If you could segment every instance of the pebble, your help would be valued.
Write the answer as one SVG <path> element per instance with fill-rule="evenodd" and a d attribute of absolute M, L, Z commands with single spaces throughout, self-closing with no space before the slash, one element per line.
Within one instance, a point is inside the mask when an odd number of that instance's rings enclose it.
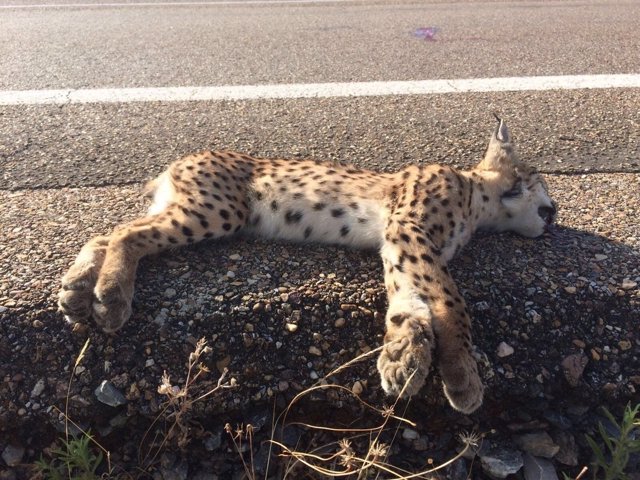
<path fill-rule="evenodd" d="M 618 344 L 621 350 L 624 351 L 631 349 L 632 345 L 630 341 L 628 340 L 620 340 Z"/>
<path fill-rule="evenodd" d="M 25 452 L 25 448 L 20 445 L 16 445 L 8 444 L 3 451 L 1 456 L 8 467 L 14 467 L 20 464 Z"/>
<path fill-rule="evenodd" d="M 523 466 L 523 461 L 522 454 L 518 451 L 508 449 L 494 446 L 492 446 L 484 450 L 480 450 L 479 455 L 483 471 L 494 478 L 500 479 L 504 479 L 513 474 L 517 473 Z"/>
<path fill-rule="evenodd" d="M 239 254 L 233 254 L 229 256 L 229 259 L 234 261 L 241 260 L 243 257 Z"/>
<path fill-rule="evenodd" d="M 575 438 L 571 433 L 560 430 L 553 435 L 554 441 L 560 448 L 554 459 L 558 462 L 568 466 L 578 466 L 578 448 L 576 444 Z"/>
<path fill-rule="evenodd" d="M 359 395 L 363 393 L 364 388 L 361 382 L 360 381 L 356 381 L 353 385 L 351 390 L 354 395 Z"/>
<path fill-rule="evenodd" d="M 297 331 L 299 326 L 293 323 L 286 323 L 285 327 L 288 332 L 293 333 Z"/>
<path fill-rule="evenodd" d="M 526 452 L 537 457 L 551 458 L 558 453 L 560 447 L 554 443 L 548 433 L 544 432 L 533 432 L 520 435 L 514 437 L 515 442 L 518 446 L 520 448 Z"/>
<path fill-rule="evenodd" d="M 336 328 L 340 328 L 344 327 L 345 323 L 346 323 L 344 318 L 339 318 L 335 321 L 334 325 Z"/>
<path fill-rule="evenodd" d="M 102 403 L 110 406 L 115 407 L 126 404 L 128 402 L 124 396 L 113 384 L 106 380 L 103 380 L 99 386 L 95 389 L 94 393 L 97 399 Z"/>
<path fill-rule="evenodd" d="M 312 346 L 309 347 L 308 352 L 313 355 L 317 356 L 321 356 L 322 355 L 322 351 L 317 347 L 312 345 Z"/>
<path fill-rule="evenodd" d="M 31 392 L 31 396 L 32 398 L 40 396 L 44 390 L 45 386 L 45 380 L 42 378 L 36 382 Z"/>
<path fill-rule="evenodd" d="M 524 476 L 525 480 L 558 480 L 558 477 L 552 462 L 543 458 L 537 458 L 527 453 L 523 457 L 524 463 Z"/>
<path fill-rule="evenodd" d="M 164 291 L 163 295 L 164 297 L 169 299 L 174 298 L 177 294 L 176 290 L 172 288 L 168 288 Z"/>
<path fill-rule="evenodd" d="M 594 259 L 595 257 L 596 261 L 602 261 L 607 259 L 608 257 L 607 255 L 601 254 L 595 254 Z"/>
<path fill-rule="evenodd" d="M 574 339 L 572 342 L 577 348 L 584 349 L 586 348 L 586 346 L 585 342 L 579 339 Z"/>
<path fill-rule="evenodd" d="M 406 439 L 407 440 L 417 440 L 420 436 L 418 432 L 417 431 L 410 428 L 405 428 L 402 433 L 402 438 Z"/>
<path fill-rule="evenodd" d="M 514 348 L 505 342 L 501 342 L 498 346 L 497 349 L 497 353 L 496 351 L 497 356 L 501 358 L 509 356 L 513 354 L 514 352 Z"/>
<path fill-rule="evenodd" d="M 564 288 L 565 291 L 570 294 L 575 294 L 577 290 L 575 286 L 568 286 Z"/>
<path fill-rule="evenodd" d="M 565 377 L 570 386 L 574 387 L 578 386 L 579 383 L 585 368 L 588 362 L 588 357 L 582 353 L 570 355 L 564 358 L 561 364 L 563 371 Z"/>
<path fill-rule="evenodd" d="M 625 278 L 621 284 L 621 288 L 624 290 L 629 290 L 634 289 L 638 286 L 637 282 L 631 280 L 627 278 Z"/>

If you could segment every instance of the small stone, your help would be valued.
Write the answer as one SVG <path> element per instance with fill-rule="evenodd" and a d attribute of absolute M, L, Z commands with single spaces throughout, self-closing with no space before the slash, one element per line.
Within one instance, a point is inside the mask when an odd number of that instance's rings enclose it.
<path fill-rule="evenodd" d="M 229 259 L 234 261 L 241 260 L 243 257 L 241 255 L 237 254 L 233 254 L 229 256 Z"/>
<path fill-rule="evenodd" d="M 501 358 L 509 356 L 513 354 L 515 349 L 505 342 L 502 342 L 498 345 L 497 349 L 497 353 L 496 351 L 497 356 Z"/>
<path fill-rule="evenodd" d="M 515 436 L 514 439 L 519 448 L 537 457 L 552 458 L 559 451 L 560 447 L 554 443 L 548 433 L 544 432 L 534 432 Z"/>
<path fill-rule="evenodd" d="M 579 384 L 581 377 L 588 362 L 588 357 L 581 353 L 579 354 L 575 354 L 565 357 L 561 363 L 565 377 L 570 386 L 575 387 Z"/>
<path fill-rule="evenodd" d="M 568 286 L 564 288 L 565 291 L 570 294 L 575 294 L 577 290 L 575 286 Z"/>
<path fill-rule="evenodd" d="M 357 306 L 353 304 L 346 304 L 346 303 L 340 305 L 340 309 L 346 312 L 347 311 L 353 311 L 357 310 Z"/>
<path fill-rule="evenodd" d="M 168 288 L 164 291 L 163 295 L 164 297 L 169 299 L 174 298 L 177 294 L 176 290 L 172 288 Z"/>
<path fill-rule="evenodd" d="M 524 474 L 525 480 L 558 480 L 558 477 L 552 462 L 546 459 L 534 457 L 527 452 L 524 456 Z"/>
<path fill-rule="evenodd" d="M 278 382 L 278 390 L 281 392 L 287 391 L 289 388 L 289 384 L 286 380 L 282 380 Z"/>
<path fill-rule="evenodd" d="M 413 440 L 417 440 L 420 436 L 418 432 L 410 428 L 405 428 L 402 433 L 402 438 L 413 441 Z"/>
<path fill-rule="evenodd" d="M 38 319 L 35 319 L 32 323 L 32 327 L 36 329 L 41 329 L 44 325 L 42 321 Z"/>
<path fill-rule="evenodd" d="M 260 302 L 257 303 L 252 306 L 252 311 L 255 313 L 259 312 L 263 310 L 264 310 L 264 303 Z"/>
<path fill-rule="evenodd" d="M 574 339 L 572 343 L 578 348 L 583 349 L 587 348 L 585 342 L 579 339 Z"/>
<path fill-rule="evenodd" d="M 590 351 L 592 359 L 595 361 L 600 361 L 601 357 L 601 355 L 595 349 L 591 349 Z"/>
<path fill-rule="evenodd" d="M 320 356 L 322 355 L 322 351 L 317 347 L 312 345 L 312 346 L 309 347 L 308 352 L 313 355 L 316 356 Z"/>
<path fill-rule="evenodd" d="M 344 318 L 339 318 L 335 321 L 334 325 L 336 328 L 340 328 L 344 327 L 345 323 L 346 323 Z"/>
<path fill-rule="evenodd" d="M 621 288 L 624 290 L 629 290 L 634 289 L 638 286 L 637 282 L 631 280 L 627 278 L 625 278 L 621 284 Z"/>
<path fill-rule="evenodd" d="M 150 358 L 145 361 L 145 367 L 150 367 L 156 364 L 153 358 Z"/>
<path fill-rule="evenodd" d="M 127 403 L 126 399 L 122 393 L 111 383 L 104 379 L 101 384 L 95 389 L 94 393 L 97 399 L 101 402 L 112 407 L 116 407 Z"/>
<path fill-rule="evenodd" d="M 298 327 L 299 326 L 293 323 L 286 323 L 285 327 L 288 332 L 293 333 L 297 331 Z"/>
<path fill-rule="evenodd" d="M 353 385 L 351 390 L 354 395 L 359 395 L 363 392 L 364 388 L 361 382 L 360 381 L 356 381 Z"/>
<path fill-rule="evenodd" d="M 595 254 L 594 259 L 595 257 L 596 261 L 602 261 L 607 259 L 608 257 L 607 255 L 601 254 Z"/>
<path fill-rule="evenodd" d="M 481 450 L 479 454 L 483 471 L 495 478 L 504 479 L 508 476 L 516 473 L 522 468 L 523 464 L 522 454 L 518 451 L 496 446 L 491 446 L 485 450 Z"/>
<path fill-rule="evenodd" d="M 250 333 L 254 332 L 254 325 L 250 323 L 245 323 L 244 328 L 245 331 Z"/>
<path fill-rule="evenodd" d="M 31 392 L 31 396 L 32 398 L 40 396 L 44 390 L 45 386 L 45 380 L 42 378 L 36 382 Z"/>
<path fill-rule="evenodd" d="M 631 349 L 632 345 L 630 341 L 628 340 L 620 340 L 618 344 L 621 350 L 624 351 Z"/>
<path fill-rule="evenodd" d="M 235 272 L 231 271 L 228 271 L 226 274 L 227 277 L 230 278 L 235 278 L 236 275 Z"/>
<path fill-rule="evenodd" d="M 20 464 L 25 453 L 25 449 L 23 446 L 19 445 L 8 444 L 3 451 L 1 456 L 8 467 L 14 467 Z"/>
<path fill-rule="evenodd" d="M 574 436 L 568 432 L 560 430 L 553 435 L 554 441 L 560 448 L 554 459 L 563 464 L 569 466 L 578 466 L 578 448 Z"/>

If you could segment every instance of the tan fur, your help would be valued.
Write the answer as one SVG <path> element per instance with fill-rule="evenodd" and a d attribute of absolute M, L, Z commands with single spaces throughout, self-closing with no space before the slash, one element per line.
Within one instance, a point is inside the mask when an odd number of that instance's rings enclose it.
<path fill-rule="evenodd" d="M 130 316 L 137 264 L 142 256 L 209 238 L 216 239 L 242 232 L 289 240 L 336 243 L 361 248 L 380 248 L 389 303 L 386 319 L 385 346 L 377 362 L 385 392 L 398 395 L 406 384 L 405 395 L 416 395 L 430 371 L 432 358 L 437 360 L 446 395 L 453 407 L 466 413 L 476 410 L 482 402 L 483 388 L 471 350 L 470 320 L 467 307 L 445 265 L 477 229 L 514 230 L 528 236 L 540 236 L 556 212 L 542 179 L 517 161 L 506 127 L 501 121 L 482 160 L 476 169 L 463 173 L 446 166 L 411 166 L 390 175 L 307 160 L 276 160 L 251 157 L 233 152 L 204 152 L 176 161 L 147 187 L 154 200 L 148 216 L 120 226 L 108 237 L 98 237 L 86 245 L 62 281 L 59 306 L 70 322 L 84 321 L 91 316 L 105 332 L 118 331 Z"/>

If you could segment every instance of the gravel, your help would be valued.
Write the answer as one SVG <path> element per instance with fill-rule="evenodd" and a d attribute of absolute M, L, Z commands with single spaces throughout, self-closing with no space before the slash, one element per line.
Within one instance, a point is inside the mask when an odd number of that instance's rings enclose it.
<path fill-rule="evenodd" d="M 170 374 L 172 385 L 184 385 L 187 360 L 198 338 L 205 338 L 213 351 L 200 359 L 207 369 L 192 390 L 199 395 L 214 387 L 221 372 L 228 368 L 228 381 L 236 385 L 193 405 L 188 417 L 192 423 L 188 472 L 213 472 L 225 479 L 242 467 L 226 432 L 220 447 L 213 439 L 228 421 L 235 427 L 265 407 L 265 425 L 271 425 L 273 408 L 280 412 L 299 392 L 344 363 L 381 345 L 386 302 L 377 255 L 329 246 L 274 244 L 252 239 L 233 239 L 223 243 L 204 244 L 143 260 L 131 319 L 120 333 L 107 337 L 89 325 L 66 326 L 55 307 L 59 279 L 83 243 L 91 236 L 109 231 L 118 219 L 131 219 L 144 207 L 136 186 L 95 188 L 64 188 L 0 193 L 0 341 L 0 367 L 0 451 L 14 438 L 27 447 L 24 462 L 34 461 L 65 427 L 58 408 L 63 410 L 72 366 L 87 337 L 91 343 L 70 385 L 69 412 L 74 422 L 99 434 L 100 442 L 113 452 L 113 462 L 134 468 L 144 432 L 161 410 L 164 398 L 156 392 L 163 372 Z M 588 461 L 588 451 L 577 440 L 593 430 L 596 407 L 605 404 L 614 410 L 639 394 L 640 342 L 637 326 L 640 319 L 640 228 L 636 218 L 640 197 L 640 174 L 549 175 L 550 190 L 561 208 L 556 236 L 534 241 L 510 235 L 479 234 L 450 266 L 472 312 L 475 351 L 487 389 L 485 405 L 469 418 L 449 410 L 435 378 L 401 413 L 417 424 L 410 428 L 420 436 L 401 448 L 393 442 L 388 457 L 419 469 L 426 449 L 436 463 L 450 458 L 460 446 L 454 434 L 474 427 L 501 445 L 514 445 L 512 435 L 546 431 L 559 449 L 553 464 L 570 472 Z M 344 385 L 346 390 L 316 390 L 297 402 L 288 415 L 311 424 L 335 420 L 339 425 L 374 422 L 378 415 L 365 414 L 351 391 L 379 409 L 390 401 L 382 396 L 373 358 L 368 358 L 324 381 Z M 116 408 L 101 404 L 92 393 L 104 379 L 124 395 L 128 403 Z M 562 362 L 572 354 L 589 360 L 573 382 L 566 377 Z M 184 474 L 185 464 L 181 456 L 166 461 L 163 475 Z M 298 446 L 312 449 L 311 439 L 329 441 L 329 433 L 316 437 L 305 429 Z M 269 426 L 256 433 L 255 446 L 270 436 Z M 498 355 L 502 342 L 514 349 L 509 356 Z"/>

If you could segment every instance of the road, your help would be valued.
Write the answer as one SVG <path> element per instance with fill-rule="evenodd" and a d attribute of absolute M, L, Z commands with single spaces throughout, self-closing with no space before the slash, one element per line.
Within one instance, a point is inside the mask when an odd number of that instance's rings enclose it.
<path fill-rule="evenodd" d="M 612 355 L 618 370 L 604 361 L 591 363 L 595 403 L 602 385 L 624 384 L 637 368 L 638 339 L 628 326 L 638 309 L 640 230 L 640 88 L 546 89 L 386 95 L 179 101 L 171 97 L 170 87 L 306 86 L 316 84 L 472 79 L 519 78 L 523 84 L 539 76 L 605 75 L 640 74 L 640 3 L 636 1 L 465 1 L 303 0 L 183 2 L 66 0 L 2 0 L 0 7 L 0 99 L 27 90 L 33 99 L 59 90 L 82 91 L 162 88 L 163 100 L 123 102 L 104 97 L 100 102 L 0 102 L 0 358 L 12 358 L 11 364 L 0 362 L 0 376 L 11 388 L 0 390 L 0 417 L 41 425 L 40 404 L 54 403 L 57 380 L 66 391 L 68 363 L 82 344 L 60 318 L 55 305 L 60 277 L 87 238 L 110 231 L 121 219 L 133 219 L 144 207 L 139 188 L 175 158 L 200 149 L 230 148 L 261 156 L 302 157 L 341 161 L 389 171 L 411 162 L 440 162 L 467 168 L 480 159 L 494 124 L 493 111 L 509 123 L 521 157 L 547 174 L 552 195 L 558 201 L 564 236 L 557 242 L 533 243 L 508 237 L 482 238 L 457 265 L 456 272 L 477 321 L 473 336 L 494 365 L 510 365 L 494 376 L 488 389 L 498 398 L 514 390 L 503 377 L 506 370 L 524 389 L 541 384 L 541 374 L 559 375 L 558 362 L 583 342 L 602 354 L 624 341 L 637 343 Z M 192 346 L 186 338 L 203 335 L 226 343 L 233 371 L 286 362 L 277 355 L 305 355 L 317 339 L 305 325 L 322 331 L 331 355 L 340 350 L 353 355 L 381 341 L 371 319 L 384 302 L 376 258 L 337 249 L 327 258 L 325 247 L 255 244 L 256 256 L 243 251 L 246 244 L 234 241 L 217 247 L 216 256 L 201 246 L 147 262 L 142 270 L 132 321 L 118 338 L 105 337 L 89 328 L 94 354 L 85 387 L 98 379 L 130 374 L 152 386 L 164 367 L 173 372 L 184 364 L 176 353 Z M 304 326 L 294 335 L 278 327 L 290 322 L 282 296 L 292 292 L 310 302 L 301 313 Z M 241 355 L 248 333 L 287 345 L 287 349 Z M 343 304 L 356 304 L 372 316 L 352 318 L 345 329 L 333 328 L 333 314 Z M 274 379 L 244 373 L 240 377 L 251 394 L 238 393 L 234 409 Z M 271 321 L 247 319 L 245 313 L 270 302 L 274 305 Z M 515 356 L 501 360 L 492 353 L 501 339 L 517 348 Z M 29 396 L 37 378 L 47 378 L 45 393 L 36 403 Z M 432 41 L 415 36 L 417 28 L 437 27 Z M 317 311 L 332 317 L 327 326 L 312 326 Z M 325 369 L 312 357 L 299 372 L 318 371 Z M 226 316 L 235 319 L 220 326 L 201 320 Z M 130 404 L 131 411 L 150 411 L 144 399 Z M 80 398 L 79 410 L 96 402 L 90 393 Z M 593 328 L 597 321 L 607 324 L 603 336 Z M 8 428 L 26 432 L 24 425 L 12 422 Z M 90 407 L 75 418 L 93 418 Z M 516 252 L 507 263 L 503 252 Z"/>
<path fill-rule="evenodd" d="M 638 73 L 640 69 L 639 3 L 619 1 L 557 2 L 420 3 L 375 1 L 284 4 L 264 2 L 199 5 L 92 6 L 51 8 L 0 8 L 0 90 L 30 90 L 285 84 L 475 78 L 553 75 Z M 394 168 L 407 161 L 446 162 L 467 167 L 480 156 L 494 110 L 508 119 L 523 155 L 546 171 L 638 171 L 640 146 L 638 89 L 487 93 L 356 98 L 93 104 L 62 106 L 1 106 L 0 154 L 3 164 L 0 188 L 10 189 L 122 184 L 144 181 L 176 157 L 195 150 L 226 147 L 268 156 L 311 156 L 323 159 L 339 159 L 364 166 Z M 412 34 L 419 27 L 437 26 L 436 41 L 425 41 Z"/>

